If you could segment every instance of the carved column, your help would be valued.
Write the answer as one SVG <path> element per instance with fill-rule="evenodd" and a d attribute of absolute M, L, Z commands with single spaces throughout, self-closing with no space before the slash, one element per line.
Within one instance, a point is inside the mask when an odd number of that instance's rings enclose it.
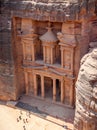
<path fill-rule="evenodd" d="M 71 80 L 70 83 L 70 106 L 73 106 L 74 104 L 74 80 L 73 79 L 69 79 Z"/>
<path fill-rule="evenodd" d="M 73 39 L 74 42 L 74 43 L 63 43 L 65 42 L 65 38 L 63 42 L 62 40 L 59 44 L 61 47 L 61 63 L 62 69 L 63 67 L 65 71 L 69 73 L 68 74 L 72 75 L 73 77 L 74 67 L 74 50 L 75 46 L 75 41 Z M 72 35 L 72 39 L 74 38 Z"/>
<path fill-rule="evenodd" d="M 54 58 L 53 51 L 53 47 L 51 47 L 51 64 L 55 63 L 54 62 Z"/>
<path fill-rule="evenodd" d="M 64 80 L 61 80 L 61 103 L 65 102 L 64 101 Z"/>
<path fill-rule="evenodd" d="M 28 95 L 29 91 L 28 78 L 28 74 L 29 73 L 25 72 L 25 83 L 26 91 L 26 95 Z"/>
<path fill-rule="evenodd" d="M 45 94 L 44 81 L 44 77 L 45 76 L 41 75 L 41 95 L 43 99 L 45 95 Z"/>
<path fill-rule="evenodd" d="M 56 101 L 56 80 L 57 79 L 53 78 L 53 101 Z"/>
<path fill-rule="evenodd" d="M 35 46 L 36 45 L 32 44 L 32 61 L 35 61 Z"/>
<path fill-rule="evenodd" d="M 35 52 L 36 54 L 35 48 L 36 50 L 35 45 L 36 45 L 38 40 L 37 39 L 38 35 L 36 34 L 32 34 L 31 46 L 32 48 L 32 61 L 35 61 Z"/>
<path fill-rule="evenodd" d="M 71 53 L 71 63 L 73 64 L 71 64 L 72 76 L 73 74 L 74 62 L 74 48 L 72 48 Z"/>
<path fill-rule="evenodd" d="M 37 43 L 37 39 L 38 35 L 31 32 L 28 32 L 26 35 L 25 32 L 22 33 L 25 33 L 18 36 L 21 37 L 21 40 L 23 48 L 23 60 L 26 60 L 26 62 L 31 61 L 35 61 L 35 46 Z M 32 34 L 31 35 L 31 33 L 32 33 Z"/>
<path fill-rule="evenodd" d="M 61 47 L 61 65 L 63 69 L 64 66 L 64 51 Z"/>
<path fill-rule="evenodd" d="M 37 81 L 36 74 L 33 75 L 34 81 L 34 95 L 37 96 Z"/>
<path fill-rule="evenodd" d="M 25 60 L 26 59 L 25 54 L 25 45 L 24 44 L 26 43 L 23 43 L 23 59 Z"/>
<path fill-rule="evenodd" d="M 43 56 L 44 64 L 46 62 L 45 57 L 46 53 L 45 52 L 46 50 L 44 45 L 43 48 Z"/>
<path fill-rule="evenodd" d="M 58 40 L 57 37 L 53 32 L 51 27 L 46 28 L 49 30 L 45 33 L 45 34 L 40 37 L 40 39 L 42 42 L 43 48 L 44 62 L 48 63 L 49 64 L 53 64 L 54 61 L 53 60 L 54 54 L 53 56 L 54 52 L 53 54 L 53 49 L 56 45 Z"/>

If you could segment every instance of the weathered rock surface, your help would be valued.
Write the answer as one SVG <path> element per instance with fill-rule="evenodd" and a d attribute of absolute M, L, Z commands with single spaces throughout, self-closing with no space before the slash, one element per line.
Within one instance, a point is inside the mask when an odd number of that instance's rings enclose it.
<path fill-rule="evenodd" d="M 96 15 L 94 14 L 97 13 L 97 4 L 96 0 L 88 0 L 90 1 L 84 0 L 27 0 L 3 0 L 1 1 L 0 14 L 0 60 L 0 69 L 1 67 L 0 76 L 0 98 L 3 99 L 9 100 L 12 99 L 16 99 L 17 91 L 18 88 L 14 87 L 16 86 L 14 72 L 14 65 L 12 53 L 11 34 L 11 14 L 15 13 L 14 14 L 15 17 L 19 17 L 30 18 L 34 20 L 41 21 L 61 22 L 74 21 L 78 21 L 80 22 L 82 26 L 81 31 L 81 36 L 77 35 L 76 34 L 76 38 L 80 44 L 80 46 L 75 50 L 82 50 L 80 56 L 81 54 L 81 57 L 85 54 L 87 49 L 88 49 L 89 35 L 89 29 L 88 18 L 90 21 L 91 17 L 95 19 Z M 97 32 L 96 26 L 93 26 L 94 29 L 91 34 L 91 39 L 97 38 L 95 32 Z M 79 61 L 76 61 L 76 64 L 79 64 Z M 79 53 L 81 52 L 77 52 L 77 54 Z M 19 76 L 18 79 L 19 81 Z"/>
<path fill-rule="evenodd" d="M 6 10 L 8 8 L 14 12 L 15 16 L 22 16 L 28 18 L 32 18 L 33 20 L 37 20 L 57 22 L 64 22 L 68 20 L 79 20 L 83 18 L 83 17 L 87 18 L 95 15 L 94 14 L 96 11 L 97 13 L 97 6 L 95 2 L 97 0 L 81 0 L 83 1 L 77 0 L 16 0 L 9 0 L 4 3 Z"/>
<path fill-rule="evenodd" d="M 81 62 L 81 66 L 78 78 L 76 85 L 76 109 L 75 120 L 74 124 L 75 126 L 74 130 L 97 130 L 97 42 L 91 42 L 90 45 L 90 52 L 86 55 L 83 58 Z"/>
<path fill-rule="evenodd" d="M 0 99 L 5 100 L 15 100 L 16 98 L 16 89 L 14 83 L 15 85 L 14 80 L 14 69 L 13 58 L 12 54 L 11 37 L 11 13 L 10 8 L 6 8 L 5 4 L 4 2 L 6 1 L 0 1 Z"/>
<path fill-rule="evenodd" d="M 77 33 L 76 38 L 77 39 L 80 46 L 76 47 L 77 53 L 81 57 L 86 53 L 89 47 L 88 43 L 90 42 L 88 41 L 94 41 L 90 43 L 90 52 L 82 58 L 81 65 L 79 76 L 77 81 L 76 96 L 76 111 L 75 120 L 74 124 L 75 130 L 97 130 L 97 41 L 97 0 L 27 0 L 4 0 L 0 1 L 0 55 L 0 99 L 7 100 L 15 100 L 18 98 L 17 93 L 17 89 L 19 92 L 19 88 L 20 89 L 18 85 L 16 85 L 14 71 L 14 63 L 12 54 L 11 33 L 11 17 L 14 13 L 14 17 L 30 18 L 31 19 L 39 21 L 44 21 L 57 22 L 64 23 L 69 21 L 73 22 L 76 21 L 80 23 L 81 27 L 81 31 Z M 79 64 L 79 61 L 76 61 L 76 64 Z M 17 81 L 20 80 L 19 75 Z M 78 51 L 81 50 L 80 52 Z M 17 88 L 15 87 L 18 86 Z"/>

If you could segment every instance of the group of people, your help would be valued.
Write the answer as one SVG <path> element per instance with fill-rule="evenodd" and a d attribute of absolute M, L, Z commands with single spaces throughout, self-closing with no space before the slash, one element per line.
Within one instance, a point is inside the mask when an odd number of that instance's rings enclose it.
<path fill-rule="evenodd" d="M 17 117 L 17 122 L 23 121 L 24 125 L 23 124 L 23 129 L 26 130 L 26 126 L 24 126 L 28 123 L 29 123 L 28 117 L 29 118 L 31 118 L 31 114 L 29 110 L 29 112 L 26 112 L 26 118 L 23 117 L 23 113 L 24 112 L 20 111 L 20 114 L 18 118 Z"/>

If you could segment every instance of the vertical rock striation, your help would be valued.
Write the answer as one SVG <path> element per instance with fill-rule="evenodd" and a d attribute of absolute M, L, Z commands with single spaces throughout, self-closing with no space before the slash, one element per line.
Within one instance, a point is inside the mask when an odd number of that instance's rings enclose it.
<path fill-rule="evenodd" d="M 90 52 L 84 56 L 81 62 L 81 67 L 79 73 L 78 79 L 76 85 L 76 111 L 74 125 L 74 130 L 97 130 L 97 42 L 91 42 L 90 45 Z"/>
<path fill-rule="evenodd" d="M 0 3 L 0 99 L 7 100 L 15 100 L 16 98 L 16 89 L 14 85 L 14 66 L 12 53 L 11 38 L 11 11 L 8 4 L 6 0 L 1 0 Z"/>

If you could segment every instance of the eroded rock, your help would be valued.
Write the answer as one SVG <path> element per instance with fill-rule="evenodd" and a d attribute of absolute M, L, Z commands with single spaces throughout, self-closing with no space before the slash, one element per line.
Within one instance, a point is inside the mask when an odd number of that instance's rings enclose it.
<path fill-rule="evenodd" d="M 76 85 L 76 110 L 74 126 L 74 130 L 97 130 L 97 48 L 92 48 L 92 51 L 90 53 L 83 57 L 79 74 L 78 79 Z M 94 47 L 94 45 L 97 46 L 97 42 L 91 43 L 92 45 L 89 47 Z"/>

